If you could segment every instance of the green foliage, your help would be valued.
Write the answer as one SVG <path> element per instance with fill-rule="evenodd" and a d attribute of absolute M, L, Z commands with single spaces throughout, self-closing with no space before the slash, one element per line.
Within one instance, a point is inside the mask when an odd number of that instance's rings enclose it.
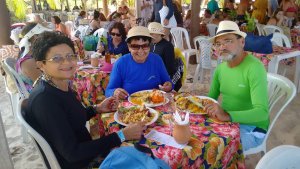
<path fill-rule="evenodd" d="M 232 20 L 236 20 L 237 16 L 237 12 L 234 10 L 230 10 L 229 15 L 230 19 Z"/>
<path fill-rule="evenodd" d="M 56 0 L 46 0 L 49 5 L 50 8 L 54 10 L 59 9 L 57 7 L 58 5 L 56 4 L 58 4 Z"/>
<path fill-rule="evenodd" d="M 184 4 L 191 4 L 191 0 L 184 0 Z"/>
<path fill-rule="evenodd" d="M 255 18 L 250 16 L 251 15 L 247 12 L 246 11 L 245 18 L 247 22 L 246 27 L 247 32 L 253 32 L 254 31 L 256 27 Z"/>
<path fill-rule="evenodd" d="M 26 18 L 26 12 L 27 6 L 25 2 L 23 1 L 25 0 L 6 0 L 6 4 L 10 12 L 12 12 L 18 19 L 22 19 L 21 20 Z"/>

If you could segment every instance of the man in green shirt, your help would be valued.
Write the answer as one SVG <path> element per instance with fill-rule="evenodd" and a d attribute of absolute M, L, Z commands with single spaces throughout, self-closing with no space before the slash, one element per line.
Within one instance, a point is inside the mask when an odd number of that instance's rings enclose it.
<path fill-rule="evenodd" d="M 246 33 L 240 31 L 238 26 L 235 22 L 229 21 L 222 21 L 220 23 L 215 37 L 211 38 L 211 40 L 217 53 L 223 61 L 223 62 L 216 68 L 208 96 L 217 100 L 220 95 L 222 95 L 222 104 L 211 104 L 206 106 L 205 108 L 209 116 L 216 118 L 222 121 L 231 121 L 240 123 L 240 131 L 243 150 L 247 150 L 262 143 L 264 137 L 269 125 L 268 100 L 267 91 L 267 78 L 265 69 L 262 63 L 252 55 L 244 51 Z"/>

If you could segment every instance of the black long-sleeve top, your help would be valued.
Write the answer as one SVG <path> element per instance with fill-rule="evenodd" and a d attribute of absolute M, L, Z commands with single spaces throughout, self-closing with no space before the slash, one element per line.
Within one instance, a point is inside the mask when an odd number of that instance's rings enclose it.
<path fill-rule="evenodd" d="M 171 80 L 174 74 L 175 74 L 176 70 L 175 60 L 174 47 L 172 43 L 164 39 L 161 40 L 161 41 L 155 44 L 151 44 L 151 52 L 158 54 L 162 59 L 169 75 L 171 78 Z"/>
<path fill-rule="evenodd" d="M 77 100 L 76 95 L 72 90 L 66 92 L 56 88 L 41 80 L 39 84 L 34 88 L 29 98 L 29 100 L 25 118 L 33 128 L 41 134 L 49 144 L 54 152 L 60 164 L 63 169 L 73 169 L 86 167 L 93 159 L 99 155 L 105 157 L 110 151 L 114 147 L 120 146 L 121 142 L 117 134 L 114 133 L 96 140 L 92 140 L 90 135 L 85 126 L 87 120 L 95 115 L 94 111 L 89 111 L 83 107 L 81 103 Z"/>

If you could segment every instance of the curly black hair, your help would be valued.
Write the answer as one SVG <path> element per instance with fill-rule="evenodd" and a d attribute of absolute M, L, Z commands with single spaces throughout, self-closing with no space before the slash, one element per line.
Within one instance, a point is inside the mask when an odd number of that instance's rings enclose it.
<path fill-rule="evenodd" d="M 37 61 L 42 61 L 46 60 L 46 55 L 49 50 L 53 47 L 61 44 L 65 44 L 69 46 L 75 54 L 75 50 L 74 45 L 70 38 L 65 35 L 65 34 L 58 32 L 50 32 L 46 31 L 46 32 L 41 33 L 38 37 L 34 42 L 32 46 L 32 57 Z"/>
<path fill-rule="evenodd" d="M 126 31 L 123 23 L 117 22 L 116 22 L 110 27 L 109 32 L 110 35 L 113 29 L 118 29 L 120 34 L 122 35 L 122 39 L 125 40 L 126 38 Z"/>

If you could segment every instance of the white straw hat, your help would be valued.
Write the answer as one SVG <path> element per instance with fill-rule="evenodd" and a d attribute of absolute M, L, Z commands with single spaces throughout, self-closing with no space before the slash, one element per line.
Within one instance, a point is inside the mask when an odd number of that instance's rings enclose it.
<path fill-rule="evenodd" d="M 235 22 L 231 21 L 221 21 L 219 24 L 217 31 L 215 36 L 211 38 L 210 39 L 211 42 L 214 42 L 215 38 L 226 34 L 230 34 L 230 33 L 239 35 L 243 37 L 244 38 L 245 38 L 247 34 L 244 32 L 240 31 L 239 27 L 238 26 Z"/>
<path fill-rule="evenodd" d="M 151 22 L 148 26 L 149 32 L 154 34 L 158 34 L 165 35 L 164 32 L 164 27 L 159 23 L 155 22 Z"/>
<path fill-rule="evenodd" d="M 148 29 L 146 27 L 140 26 L 134 26 L 136 27 L 132 27 L 128 32 L 126 41 L 128 41 L 129 38 L 139 36 L 143 36 L 153 38 L 150 34 Z"/>

